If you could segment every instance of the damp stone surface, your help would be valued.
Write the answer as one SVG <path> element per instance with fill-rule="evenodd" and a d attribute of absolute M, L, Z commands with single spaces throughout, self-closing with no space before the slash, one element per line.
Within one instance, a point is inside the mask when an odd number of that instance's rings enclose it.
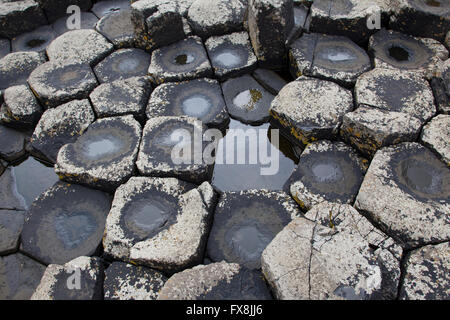
<path fill-rule="evenodd" d="M 91 10 L 96 16 L 100 18 L 111 13 L 117 12 L 123 10 L 129 9 L 130 7 L 130 1 L 126 0 L 107 0 L 105 1 L 99 1 L 93 4 Z"/>
<path fill-rule="evenodd" d="M 258 68 L 251 74 L 267 91 L 276 96 L 279 92 L 288 82 L 277 73 L 269 69 Z"/>
<path fill-rule="evenodd" d="M 28 137 L 25 133 L 6 126 L 0 124 L 0 137 L 1 141 L 0 148 L 0 158 L 10 162 L 11 161 L 17 160 L 24 156 L 26 152 L 25 149 L 25 142 Z"/>
<path fill-rule="evenodd" d="M 97 16 L 91 12 L 81 12 L 80 15 L 80 29 L 95 29 L 95 26 L 98 21 L 99 20 Z M 67 17 L 61 17 L 52 24 L 52 27 L 57 36 L 59 36 L 71 30 L 67 28 Z"/>
<path fill-rule="evenodd" d="M 135 37 L 134 26 L 131 19 L 132 15 L 131 10 L 119 10 L 119 11 L 110 13 L 100 19 L 100 20 L 96 25 L 96 30 L 104 36 L 111 42 L 113 43 L 116 48 L 129 47 L 133 46 Z"/>
<path fill-rule="evenodd" d="M 32 0 L 14 1 L 5 0 L 0 3 L 0 24 L 2 27 L 0 31 L 0 37 L 10 38 L 10 39 L 21 34 L 32 30 L 47 23 L 47 20 L 37 1 Z"/>
<path fill-rule="evenodd" d="M 2 58 L 11 52 L 11 44 L 9 40 L 10 39 L 6 39 L 0 38 L 0 59 Z"/>
<path fill-rule="evenodd" d="M 25 212 L 17 210 L 6 210 L 0 209 L 0 231 L 1 229 L 0 238 L 0 255 L 4 255 L 9 254 L 14 252 L 18 249 L 20 236 L 22 229 L 25 217 Z"/>
<path fill-rule="evenodd" d="M 42 26 L 42 27 L 27 33 L 21 35 L 12 39 L 11 44 L 12 50 L 13 52 L 26 51 L 34 51 L 40 53 L 45 56 L 45 52 L 46 48 L 52 41 L 56 36 L 51 26 Z"/>

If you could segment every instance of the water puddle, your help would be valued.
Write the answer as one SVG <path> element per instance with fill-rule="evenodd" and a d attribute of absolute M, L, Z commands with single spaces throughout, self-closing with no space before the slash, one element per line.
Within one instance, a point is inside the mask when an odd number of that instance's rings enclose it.
<path fill-rule="evenodd" d="M 188 54 L 182 54 L 175 57 L 175 63 L 179 65 L 184 65 L 192 63 L 195 59 L 195 56 L 192 54 L 186 53 Z"/>
<path fill-rule="evenodd" d="M 241 64 L 241 60 L 240 56 L 236 53 L 231 51 L 227 51 L 220 53 L 213 58 L 214 63 L 223 67 L 231 68 L 239 66 Z"/>
<path fill-rule="evenodd" d="M 75 248 L 91 236 L 96 230 L 98 226 L 94 218 L 90 214 L 82 212 L 67 213 L 63 212 L 55 216 L 54 220 L 54 226 L 56 233 L 58 237 L 61 241 L 66 249 L 71 250 Z"/>
<path fill-rule="evenodd" d="M 252 110 L 254 109 L 257 102 L 261 100 L 262 96 L 262 94 L 259 90 L 255 89 L 250 89 L 239 93 L 233 100 L 233 104 L 241 109 Z"/>
<path fill-rule="evenodd" d="M 182 102 L 182 109 L 184 113 L 185 114 L 192 117 L 201 118 L 205 116 L 210 110 L 212 106 L 211 101 L 206 97 L 202 95 L 197 94 L 189 97 Z"/>
<path fill-rule="evenodd" d="M 123 148 L 123 142 L 119 139 L 112 137 L 96 137 L 98 138 L 85 141 L 83 149 L 84 154 L 87 158 L 92 159 L 99 159 L 107 155 L 111 155 L 117 152 Z"/>

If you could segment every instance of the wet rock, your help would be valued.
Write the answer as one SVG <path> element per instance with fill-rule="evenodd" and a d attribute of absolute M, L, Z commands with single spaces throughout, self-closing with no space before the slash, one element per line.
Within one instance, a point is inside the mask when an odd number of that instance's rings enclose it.
<path fill-rule="evenodd" d="M 389 69 L 375 69 L 360 76 L 357 81 L 355 87 L 355 98 L 357 105 L 365 105 L 378 108 L 384 110 L 406 113 L 416 117 L 422 121 L 426 121 L 433 116 L 436 111 L 434 100 L 433 93 L 427 81 L 418 74 L 412 72 Z"/>
<path fill-rule="evenodd" d="M 363 106 L 352 112 L 348 113 L 343 117 L 343 121 L 340 130 L 340 134 L 344 139 L 348 143 L 365 155 L 371 158 L 377 150 L 383 147 L 409 141 L 416 141 L 420 133 L 422 122 L 417 118 L 409 114 L 385 110 Z"/>
<path fill-rule="evenodd" d="M 334 143 L 324 140 L 316 143 L 309 144 L 301 155 L 297 168 L 294 172 L 290 179 L 292 182 L 290 189 L 291 194 L 294 198 L 304 210 L 308 210 L 313 206 L 324 201 L 335 202 L 345 204 L 353 202 L 362 183 L 367 165 L 367 161 L 359 157 L 354 150 L 343 143 L 339 142 Z"/>
<path fill-rule="evenodd" d="M 378 254 L 370 249 L 368 242 L 356 232 L 349 232 L 344 229 L 337 230 L 322 226 L 304 218 L 298 218 L 294 220 L 279 233 L 263 252 L 262 257 L 262 270 L 276 297 L 283 300 L 314 300 L 337 299 L 360 300 L 385 299 L 395 296 L 397 287 L 395 287 L 393 281 L 385 281 L 391 278 L 399 278 L 399 264 L 396 260 L 397 272 L 393 275 L 390 271 L 391 265 Z"/>
<path fill-rule="evenodd" d="M 274 96 L 263 88 L 256 80 L 249 75 L 245 75 L 240 77 L 230 79 L 223 83 L 222 84 L 222 88 L 229 114 L 234 118 L 244 123 L 252 124 L 254 125 L 263 123 L 269 121 L 269 108 Z"/>
<path fill-rule="evenodd" d="M 96 30 L 106 37 L 109 41 L 113 43 L 116 48 L 131 47 L 134 43 L 134 24 L 132 23 L 131 16 L 132 18 L 131 10 L 120 10 L 117 12 L 113 12 L 103 17 L 99 21 L 96 26 Z"/>
<path fill-rule="evenodd" d="M 84 99 L 88 97 L 90 92 L 97 86 L 97 80 L 91 68 L 86 64 L 67 62 L 67 64 L 63 64 L 59 62 L 47 62 L 34 70 L 28 79 L 28 83 L 38 99 L 45 108 L 52 108 L 75 99 Z"/>
<path fill-rule="evenodd" d="M 380 68 L 398 69 L 416 72 L 421 74 L 425 77 L 429 79 L 435 74 L 439 63 L 448 58 L 448 51 L 444 46 L 434 39 L 421 38 L 417 38 L 394 31 L 388 31 L 383 29 L 372 36 L 369 42 L 369 49 L 374 57 L 374 61 L 375 67 Z"/>
<path fill-rule="evenodd" d="M 0 2 L 0 37 L 4 37 L 10 39 L 18 35 L 32 30 L 47 23 L 47 20 L 43 12 L 36 1 L 32 0 L 14 1 L 8 1 L 10 0 Z"/>
<path fill-rule="evenodd" d="M 450 146 L 448 142 L 450 139 L 450 115 L 439 115 L 434 118 L 427 124 L 424 127 L 421 136 L 421 141 L 428 147 L 437 153 L 449 167 L 450 165 Z"/>
<path fill-rule="evenodd" d="M 25 214 L 23 211 L 11 210 L 4 210 L 0 209 L 0 230 L 2 231 L 0 234 L 0 255 L 5 255 L 13 252 L 17 250 L 19 243 L 20 234 L 21 234 L 25 216 Z"/>
<path fill-rule="evenodd" d="M 196 189 L 191 190 L 180 196 L 175 203 L 176 216 L 173 218 L 173 208 L 171 217 L 163 218 L 169 220 L 170 227 L 166 228 L 155 234 L 151 235 L 139 242 L 133 245 L 130 250 L 130 260 L 138 264 L 142 264 L 154 268 L 168 272 L 177 272 L 184 269 L 201 263 L 211 223 L 215 202 L 216 196 L 210 184 L 206 182 Z M 162 222 L 151 221 L 155 224 Z"/>
<path fill-rule="evenodd" d="M 404 143 L 379 150 L 373 159 L 361 187 L 354 206 L 381 230 L 408 248 L 431 243 L 446 241 L 450 240 L 450 229 L 448 225 L 449 200 L 450 186 L 446 182 L 450 177 L 450 169 L 429 150 L 417 143 Z"/>
<path fill-rule="evenodd" d="M 22 250 L 29 255 L 46 264 L 64 264 L 79 256 L 90 256 L 96 253 L 102 238 L 107 214 L 110 209 L 111 201 L 108 194 L 81 186 L 62 182 L 56 184 L 45 192 L 31 205 L 23 227 L 22 236 Z"/>
<path fill-rule="evenodd" d="M 9 118 L 5 119 L 0 118 L 3 122 L 7 122 L 9 126 L 13 126 L 19 129 L 33 129 L 39 120 L 43 111 L 32 91 L 31 91 L 27 85 L 21 85 L 17 86 L 8 87 L 4 92 L 4 97 L 6 112 Z"/>
<path fill-rule="evenodd" d="M 261 269 L 261 254 L 266 247 L 279 232 L 294 218 L 300 214 L 297 204 L 285 192 L 277 192 L 249 190 L 241 192 L 225 192 L 221 196 L 215 212 L 213 225 L 209 237 L 207 248 L 208 257 L 215 262 L 226 261 L 232 263 L 237 263 L 244 267 L 251 269 Z"/>
<path fill-rule="evenodd" d="M 440 113 L 450 114 L 450 59 L 447 59 L 440 67 L 436 75 L 431 79 L 430 84 L 432 88 L 435 99 L 435 103 L 437 108 Z"/>
<path fill-rule="evenodd" d="M 63 179 L 70 182 L 83 184 L 108 191 L 112 191 L 131 177 L 134 171 L 134 163 L 137 156 L 141 134 L 141 126 L 131 115 L 118 117 L 100 119 L 90 125 L 85 133 L 78 138 L 75 142 L 64 145 L 59 151 L 55 167 L 55 171 Z"/>
<path fill-rule="evenodd" d="M 327 0 L 320 0 L 314 2 L 310 9 L 311 19 L 310 32 L 344 36 L 349 38 L 358 44 L 362 44 L 366 43 L 370 36 L 377 31 L 375 24 L 369 29 L 369 22 L 374 22 L 374 17 L 379 16 L 381 27 L 387 26 L 392 4 L 387 0 L 343 0 L 339 1 Z"/>
<path fill-rule="evenodd" d="M 0 208 L 3 210 L 14 210 L 18 211 L 25 210 L 25 204 L 23 198 L 19 195 L 17 191 L 15 177 L 12 172 L 12 168 L 6 168 L 0 177 Z"/>
<path fill-rule="evenodd" d="M 444 42 L 446 34 L 450 28 L 450 20 L 449 15 L 450 5 L 447 1 L 441 0 L 399 0 L 393 8 L 394 13 L 391 17 L 389 25 L 393 29 L 405 33 L 421 37 L 430 37 L 442 42 Z"/>
<path fill-rule="evenodd" d="M 39 284 L 39 282 L 45 270 L 45 266 L 19 253 L 16 254 L 0 257 L 0 299 L 5 300 L 29 300 L 35 289 Z"/>
<path fill-rule="evenodd" d="M 47 267 L 37 288 L 31 297 L 31 300 L 101 300 L 103 297 L 102 291 L 103 279 L 103 266 L 101 258 L 81 256 L 70 261 L 63 265 L 51 264 Z"/>
<path fill-rule="evenodd" d="M 180 196 L 186 192 L 194 188 L 196 186 L 174 178 L 131 177 L 129 181 L 118 188 L 116 192 L 111 210 L 106 221 L 105 231 L 103 241 L 104 250 L 105 254 L 119 260 L 129 260 L 130 252 L 131 248 L 138 242 L 155 237 L 161 232 L 170 228 L 176 221 L 179 209 L 179 204 Z"/>
<path fill-rule="evenodd" d="M 179 117 L 162 116 L 153 118 L 148 120 L 143 131 L 143 135 L 138 157 L 136 164 L 139 171 L 142 175 L 165 177 L 174 177 L 199 184 L 204 181 L 210 180 L 212 173 L 214 159 L 203 159 L 203 153 L 207 145 L 206 141 L 200 141 L 206 128 L 200 121 L 194 118 L 185 116 Z"/>
<path fill-rule="evenodd" d="M 154 79 L 157 84 L 165 82 L 170 82 L 187 80 L 205 77 L 211 77 L 213 72 L 204 47 L 200 38 L 195 36 L 193 36 L 168 46 L 153 51 L 150 65 L 148 72 Z"/>
<path fill-rule="evenodd" d="M 203 38 L 207 38 L 211 36 L 216 36 L 243 30 L 243 23 L 245 15 L 246 7 L 240 0 L 232 0 L 228 1 L 224 0 L 196 0 L 191 5 L 188 12 L 188 20 L 195 33 Z"/>
<path fill-rule="evenodd" d="M 349 39 L 342 36 L 335 36 L 316 34 L 305 34 L 291 45 L 289 54 L 290 58 L 290 70 L 293 77 L 298 77 L 303 75 L 310 76 L 333 81 L 345 87 L 350 87 L 354 85 L 358 77 L 365 72 L 371 69 L 371 63 L 369 57 L 365 51 Z"/>
<path fill-rule="evenodd" d="M 94 69 L 94 71 L 100 83 L 111 82 L 117 80 L 131 78 L 131 77 L 146 76 L 150 61 L 150 55 L 140 49 L 120 49 L 111 54 L 97 65 Z"/>
<path fill-rule="evenodd" d="M 24 133 L 11 128 L 9 128 L 3 125 L 0 125 L 0 138 L 1 142 L 0 147 L 0 157 L 9 162 L 19 159 L 25 155 L 25 142 L 28 136 Z"/>
<path fill-rule="evenodd" d="M 82 11 L 86 11 L 90 9 L 92 5 L 91 0 L 36 0 L 44 11 L 45 15 L 50 23 L 61 17 L 65 16 L 67 12 L 67 8 L 72 5 L 78 6 Z"/>
<path fill-rule="evenodd" d="M 268 69 L 258 68 L 252 74 L 252 75 L 258 82 L 260 84 L 268 91 L 273 95 L 277 95 L 282 88 L 287 84 L 287 81 L 279 76 L 276 72 L 273 71 Z"/>
<path fill-rule="evenodd" d="M 102 17 L 111 13 L 117 12 L 122 10 L 126 10 L 130 8 L 130 1 L 126 0 L 107 0 L 105 1 L 99 1 L 94 4 L 93 5 L 91 10 L 98 18 L 102 18 Z"/>
<path fill-rule="evenodd" d="M 51 109 L 45 111 L 38 123 L 31 138 L 31 152 L 38 157 L 51 162 L 55 164 L 60 147 L 68 143 L 73 143 L 88 127 L 95 119 L 94 113 L 88 100 L 75 100 Z"/>
<path fill-rule="evenodd" d="M 53 30 L 51 26 L 44 26 L 30 32 L 20 35 L 12 39 L 11 43 L 13 52 L 24 51 L 33 51 L 38 52 L 45 57 L 45 52 L 46 48 L 55 37 L 56 35 Z"/>
<path fill-rule="evenodd" d="M 208 127 L 223 128 L 228 124 L 229 118 L 219 82 L 207 78 L 174 83 L 166 83 L 157 87 L 153 92 L 147 106 L 146 113 L 148 120 L 160 116 L 186 116 L 195 117 Z"/>
<path fill-rule="evenodd" d="M 353 107 L 353 97 L 351 91 L 345 89 L 332 82 L 304 77 L 302 77 L 285 86 L 279 93 L 272 102 L 270 109 L 271 122 L 277 127 L 281 128 L 296 144 L 305 145 L 311 142 L 322 139 L 333 139 L 337 134 L 345 113 L 352 111 Z"/>
<path fill-rule="evenodd" d="M 0 91 L 14 85 L 26 84 L 27 79 L 34 69 L 40 65 L 45 62 L 45 59 L 36 52 L 15 52 L 7 55 L 0 60 Z"/>
<path fill-rule="evenodd" d="M 166 283 L 161 290 L 159 294 L 158 300 L 270 300 L 271 296 L 267 287 L 259 272 L 247 269 L 235 263 L 220 262 L 207 265 L 200 265 L 173 275 Z"/>
<path fill-rule="evenodd" d="M 450 31 L 448 32 L 447 33 L 445 40 L 445 44 L 448 50 L 449 48 L 450 50 Z"/>
<path fill-rule="evenodd" d="M 271 0 L 250 0 L 248 8 L 248 25 L 249 33 L 252 45 L 261 67 L 273 69 L 279 69 L 283 67 L 286 61 L 286 51 L 285 44 L 289 36 L 290 31 L 294 25 L 294 19 L 293 2 L 288 0 L 275 1 Z"/>
<path fill-rule="evenodd" d="M 80 15 L 80 29 L 95 29 L 95 26 L 99 19 L 93 13 L 89 12 L 81 12 Z M 66 16 L 60 18 L 53 23 L 52 27 L 55 33 L 59 36 L 71 30 L 72 29 L 68 29 L 67 24 L 67 20 L 70 16 Z"/>
<path fill-rule="evenodd" d="M 145 267 L 135 266 L 121 262 L 113 262 L 106 270 L 105 274 L 104 291 L 104 296 L 105 300 L 156 300 L 159 292 L 167 279 L 162 273 Z"/>
<path fill-rule="evenodd" d="M 450 258 L 449 253 L 450 244 L 447 242 L 437 245 L 429 245 L 413 251 L 408 255 L 405 266 L 406 274 L 400 292 L 400 299 L 405 300 L 448 300 L 450 297 L 448 289 L 450 280 L 449 275 L 450 270 L 448 262 Z"/>
<path fill-rule="evenodd" d="M 93 105 L 95 112 L 99 118 L 131 114 L 140 119 L 145 118 L 145 109 L 150 95 L 152 91 L 152 87 L 150 81 L 147 77 L 135 77 L 131 78 L 100 84 L 90 95 L 90 99 Z"/>
<path fill-rule="evenodd" d="M 293 15 L 294 13 L 294 22 L 292 28 L 286 41 L 286 45 L 289 45 L 299 37 L 300 37 L 303 31 L 306 30 L 306 26 L 309 9 L 305 5 L 301 4 L 297 6 L 294 1 Z"/>
<path fill-rule="evenodd" d="M 85 29 L 78 30 L 73 30 L 65 33 L 53 40 L 46 51 L 50 61 L 61 61 L 68 60 L 72 62 L 87 63 L 93 66 L 104 58 L 113 51 L 113 45 L 103 36 L 95 30 Z"/>
<path fill-rule="evenodd" d="M 0 38 L 0 59 L 2 58 L 11 52 L 11 45 L 9 40 L 8 39 L 4 39 Z"/>

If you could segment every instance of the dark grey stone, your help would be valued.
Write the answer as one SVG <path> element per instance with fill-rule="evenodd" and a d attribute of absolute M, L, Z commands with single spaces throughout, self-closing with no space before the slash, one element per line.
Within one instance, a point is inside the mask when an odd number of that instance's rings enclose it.
<path fill-rule="evenodd" d="M 43 12 L 36 1 L 32 0 L 15 1 L 8 0 L 0 2 L 0 37 L 3 37 L 11 39 L 18 35 L 32 30 L 47 23 L 47 20 Z"/>
<path fill-rule="evenodd" d="M 80 25 L 81 29 L 94 29 L 96 24 L 97 23 L 99 19 L 93 13 L 89 12 L 81 12 L 81 16 L 80 17 L 81 21 Z M 67 21 L 69 17 L 69 15 L 62 17 L 57 20 L 52 24 L 52 28 L 53 28 L 55 33 L 59 36 L 71 30 L 67 28 Z"/>
<path fill-rule="evenodd" d="M 5 255 L 13 252 L 17 250 L 19 245 L 19 240 L 23 225 L 25 217 L 25 212 L 16 210 L 4 210 L 0 209 L 0 228 L 2 231 L 0 234 L 0 255 Z"/>
<path fill-rule="evenodd" d="M 24 51 L 33 51 L 38 52 L 45 57 L 45 52 L 47 47 L 53 40 L 56 36 L 51 26 L 43 26 L 30 32 L 22 34 L 12 39 L 11 44 L 13 52 Z"/>
<path fill-rule="evenodd" d="M 10 39 L 4 39 L 0 38 L 0 59 L 2 58 L 11 52 L 11 44 L 9 40 Z"/>
<path fill-rule="evenodd" d="M 131 47 L 134 45 L 135 38 L 135 34 L 134 25 L 131 20 L 132 16 L 131 10 L 119 10 L 119 11 L 110 13 L 100 19 L 96 26 L 96 30 L 106 37 L 109 41 L 113 43 L 116 48 Z"/>
<path fill-rule="evenodd" d="M 91 8 L 92 4 L 91 0 L 36 0 L 39 4 L 43 10 L 46 16 L 50 23 L 53 22 L 59 18 L 65 16 L 67 12 L 67 8 L 71 5 L 75 5 L 79 7 L 83 11 L 87 11 Z"/>
<path fill-rule="evenodd" d="M 24 156 L 26 152 L 25 149 L 25 142 L 27 138 L 26 134 L 22 132 L 5 126 L 0 124 L 0 140 L 2 141 L 0 145 L 0 157 L 9 162 L 16 160 Z"/>
<path fill-rule="evenodd" d="M 269 69 L 257 68 L 252 74 L 253 77 L 268 91 L 273 95 L 277 95 L 281 90 L 288 82 L 275 72 Z"/>
<path fill-rule="evenodd" d="M 121 10 L 125 10 L 130 8 L 130 1 L 128 0 L 107 0 L 105 1 L 96 1 L 91 10 L 98 18 L 102 18 L 102 17 L 111 13 L 117 12 Z"/>
<path fill-rule="evenodd" d="M 40 65 L 46 61 L 39 53 L 35 52 L 15 52 L 7 55 L 0 60 L 0 90 L 6 89 L 11 86 L 17 85 L 26 84 L 28 78 L 31 73 L 35 69 Z"/>
<path fill-rule="evenodd" d="M 6 168 L 0 177 L 0 208 L 6 210 L 25 210 L 26 205 L 23 198 L 18 193 L 16 189 L 16 181 L 11 168 Z"/>

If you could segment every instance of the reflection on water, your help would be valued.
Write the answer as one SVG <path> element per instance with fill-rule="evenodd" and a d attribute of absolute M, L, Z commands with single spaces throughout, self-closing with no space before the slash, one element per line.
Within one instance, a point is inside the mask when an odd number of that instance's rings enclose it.
<path fill-rule="evenodd" d="M 213 62 L 219 65 L 224 67 L 231 68 L 238 66 L 241 64 L 241 59 L 238 54 L 231 51 L 225 51 L 212 58 Z"/>
<path fill-rule="evenodd" d="M 209 99 L 205 96 L 198 94 L 191 96 L 186 99 L 182 102 L 182 109 L 185 114 L 192 117 L 201 118 L 206 115 L 209 111 L 211 109 L 212 105 Z"/>

